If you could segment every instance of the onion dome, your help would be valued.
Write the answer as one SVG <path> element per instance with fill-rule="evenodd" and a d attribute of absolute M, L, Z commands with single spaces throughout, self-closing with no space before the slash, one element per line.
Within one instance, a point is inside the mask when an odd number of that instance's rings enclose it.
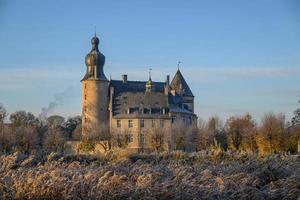
<path fill-rule="evenodd" d="M 103 71 L 103 67 L 105 63 L 105 56 L 100 52 L 98 48 L 99 42 L 99 38 L 95 35 L 91 40 L 92 47 L 91 51 L 87 54 L 85 58 L 85 62 L 87 69 L 87 71 L 85 77 L 84 76 L 83 80 L 91 79 L 102 80 L 107 80 Z"/>

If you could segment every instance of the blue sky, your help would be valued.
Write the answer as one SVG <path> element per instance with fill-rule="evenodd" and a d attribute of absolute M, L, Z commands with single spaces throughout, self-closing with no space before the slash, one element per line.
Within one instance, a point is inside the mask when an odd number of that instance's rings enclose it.
<path fill-rule="evenodd" d="M 122 73 L 127 73 L 130 80 L 146 80 L 148 75 L 148 67 L 152 68 L 152 78 L 157 81 L 164 81 L 167 74 L 175 75 L 177 62 L 182 61 L 181 70 L 196 97 L 195 109 L 200 118 L 207 118 L 216 114 L 224 119 L 232 115 L 240 115 L 248 112 L 258 119 L 268 112 L 285 113 L 288 119 L 298 106 L 297 102 L 300 98 L 300 2 L 296 0 L 247 0 L 167 1 L 139 1 L 92 1 L 26 0 L 22 1 L 10 0 L 0 0 L 0 101 L 10 113 L 22 109 L 38 114 L 51 102 L 57 102 L 58 106 L 51 113 L 69 116 L 81 114 L 81 96 L 80 80 L 85 72 L 84 58 L 91 48 L 90 41 L 96 26 L 97 34 L 100 39 L 102 53 L 106 56 L 105 73 L 115 79 L 119 79 Z"/>

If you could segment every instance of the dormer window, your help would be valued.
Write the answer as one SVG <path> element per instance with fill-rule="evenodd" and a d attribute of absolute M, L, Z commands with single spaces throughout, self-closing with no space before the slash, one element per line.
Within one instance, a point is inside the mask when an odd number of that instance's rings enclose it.
<path fill-rule="evenodd" d="M 184 109 L 190 110 L 189 109 L 188 105 L 184 104 L 183 105 Z"/>
<path fill-rule="evenodd" d="M 143 111 L 144 114 L 150 114 L 150 109 L 146 108 L 144 108 Z"/>

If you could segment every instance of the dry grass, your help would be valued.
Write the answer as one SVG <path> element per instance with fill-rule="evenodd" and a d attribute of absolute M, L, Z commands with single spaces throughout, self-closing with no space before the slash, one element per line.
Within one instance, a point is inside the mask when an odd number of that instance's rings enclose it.
<path fill-rule="evenodd" d="M 47 156 L 39 155 L 32 155 L 28 156 L 18 153 L 0 157 L 0 199 L 125 199 L 129 198 L 134 199 L 297 199 L 300 195 L 300 156 L 285 156 L 275 155 L 263 158 L 259 158 L 255 155 L 250 156 L 245 154 L 220 152 L 216 154 L 212 152 L 202 152 L 187 154 L 180 152 L 167 153 L 144 155 L 129 155 L 127 159 L 122 158 L 118 160 L 113 155 L 99 157 L 83 156 L 65 156 L 57 154 L 51 154 Z"/>

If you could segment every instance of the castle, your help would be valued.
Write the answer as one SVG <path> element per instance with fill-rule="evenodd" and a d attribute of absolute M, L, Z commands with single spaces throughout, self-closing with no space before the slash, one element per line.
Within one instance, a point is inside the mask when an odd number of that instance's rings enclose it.
<path fill-rule="evenodd" d="M 165 82 L 153 82 L 149 74 L 149 81 L 132 81 L 128 80 L 128 76 L 124 74 L 121 80 L 108 80 L 105 75 L 103 69 L 105 62 L 105 56 L 98 50 L 99 40 L 95 35 L 91 40 L 92 48 L 85 58 L 85 63 L 87 68 L 86 73 L 81 81 L 82 85 L 82 136 L 88 136 L 94 134 L 105 135 L 109 132 L 113 132 L 118 135 L 127 134 L 127 148 L 139 151 L 142 149 L 151 149 L 151 131 L 156 130 L 164 130 L 164 134 L 169 133 L 174 126 L 180 122 L 186 127 L 196 126 L 197 122 L 197 117 L 194 112 L 194 96 L 179 69 L 178 69 L 171 82 L 168 74 Z M 172 144 L 169 142 L 165 148 L 172 149 Z"/>

